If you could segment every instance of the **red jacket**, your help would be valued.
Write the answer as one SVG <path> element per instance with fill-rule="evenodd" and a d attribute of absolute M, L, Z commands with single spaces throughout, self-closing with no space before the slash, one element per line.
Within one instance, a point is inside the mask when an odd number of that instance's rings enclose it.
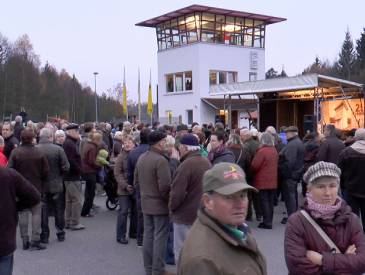
<path fill-rule="evenodd" d="M 318 275 L 322 274 L 351 275 L 358 275 L 365 272 L 365 240 L 363 231 L 361 227 L 359 219 L 351 210 L 349 206 L 343 201 L 340 209 L 337 211 L 333 220 L 314 219 L 327 234 L 340 250 L 342 254 L 334 254 L 330 252 L 330 248 L 313 227 L 304 217 L 299 211 L 290 216 L 286 229 L 284 245 L 286 263 L 289 271 L 289 275 Z M 307 250 L 315 251 L 323 255 L 322 266 L 313 265 L 306 257 Z M 354 244 L 356 247 L 356 254 L 349 255 L 343 254 L 348 247 Z M 310 212 L 307 207 L 305 202 L 303 207 L 310 215 Z"/>
<path fill-rule="evenodd" d="M 278 155 L 277 151 L 275 147 L 265 146 L 261 146 L 258 150 L 255 155 L 251 164 L 251 169 L 254 175 L 253 186 L 260 190 L 275 189 L 277 188 Z"/>
<path fill-rule="evenodd" d="M 7 162 L 8 162 L 6 157 L 3 153 L 3 148 L 0 148 L 0 167 L 5 167 L 7 166 Z"/>

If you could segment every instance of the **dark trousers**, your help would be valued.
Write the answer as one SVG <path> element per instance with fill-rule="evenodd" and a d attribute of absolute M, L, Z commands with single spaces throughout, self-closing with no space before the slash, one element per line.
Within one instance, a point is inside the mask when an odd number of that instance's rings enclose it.
<path fill-rule="evenodd" d="M 63 192 L 58 193 L 46 193 L 43 198 L 42 201 L 41 227 L 42 228 L 41 237 L 42 240 L 48 240 L 50 234 L 49 223 L 50 209 L 54 213 L 55 221 L 55 225 L 57 232 L 58 237 L 65 235 L 64 229 L 65 225 L 65 208 Z"/>
<path fill-rule="evenodd" d="M 144 214 L 144 227 L 143 250 L 143 257 L 145 270 L 147 275 L 163 275 L 165 271 L 165 263 L 164 259 L 169 231 L 169 219 L 168 215 L 148 215 Z"/>
<path fill-rule="evenodd" d="M 170 223 L 169 226 L 169 233 L 167 243 L 166 251 L 165 256 L 165 260 L 166 264 L 173 265 L 175 265 L 174 245 L 174 232 L 173 223 Z"/>
<path fill-rule="evenodd" d="M 94 197 L 95 197 L 96 181 L 96 173 L 88 173 L 90 174 L 85 174 L 84 173 L 83 178 L 86 183 L 84 184 L 86 184 L 84 196 L 84 203 L 82 209 L 81 215 L 84 216 L 90 214 L 90 211 L 93 205 Z"/>
<path fill-rule="evenodd" d="M 263 214 L 262 213 L 261 202 L 259 193 L 250 192 L 248 193 L 249 203 L 247 217 L 248 221 L 249 220 L 253 218 L 253 209 L 254 209 L 256 217 L 257 218 L 261 218 Z"/>
<path fill-rule="evenodd" d="M 135 206 L 135 202 L 133 196 L 131 195 L 123 195 L 125 196 L 120 196 L 118 197 L 119 203 L 119 209 L 117 221 L 117 225 L 116 236 L 117 240 L 124 239 L 126 238 L 127 228 L 128 217 L 128 213 L 130 212 L 130 216 L 129 237 L 133 239 L 136 235 L 136 225 L 137 221 L 136 216 Z"/>
<path fill-rule="evenodd" d="M 291 179 L 287 179 L 284 184 L 283 187 L 283 191 L 284 199 L 287 211 L 288 217 L 292 214 L 297 211 L 298 207 L 298 193 L 297 189 L 298 183 L 296 180 Z"/>
<path fill-rule="evenodd" d="M 272 226 L 273 217 L 274 209 L 274 204 L 275 198 L 277 194 L 277 190 L 275 189 L 272 189 L 268 190 L 261 190 L 259 191 L 261 200 L 261 204 L 263 215 L 263 224 Z"/>
<path fill-rule="evenodd" d="M 354 213 L 361 218 L 363 228 L 364 234 L 365 232 L 365 198 L 363 198 L 355 197 L 349 194 L 347 194 L 347 201 L 348 205 L 352 208 L 353 213 Z"/>
<path fill-rule="evenodd" d="M 12 275 L 13 270 L 14 258 L 13 254 L 9 254 L 11 255 L 4 256 L 0 256 L 0 274 L 3 275 Z"/>
<path fill-rule="evenodd" d="M 141 200 L 140 193 L 138 188 L 137 186 L 135 193 L 137 216 L 137 245 L 142 245 L 143 243 L 144 225 L 143 214 L 141 204 Z"/>

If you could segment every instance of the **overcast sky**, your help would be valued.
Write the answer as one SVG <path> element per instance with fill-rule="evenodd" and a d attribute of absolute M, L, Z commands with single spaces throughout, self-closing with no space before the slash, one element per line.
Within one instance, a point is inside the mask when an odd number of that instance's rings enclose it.
<path fill-rule="evenodd" d="M 365 25 L 364 17 L 365 1 L 353 0 L 342 1 L 338 0 L 330 1 L 308 0 L 304 1 L 282 0 L 249 1 L 245 0 L 206 1 L 174 0 L 130 1 L 124 0 L 68 0 L 56 1 L 42 0 L 24 1 L 12 0 L 0 0 L 0 32 L 12 41 L 25 33 L 29 35 L 35 51 L 40 57 L 43 65 L 47 61 L 59 70 L 64 69 L 71 74 L 75 74 L 82 84 L 94 86 L 94 71 L 100 72 L 97 78 L 97 90 L 101 92 L 113 87 L 122 80 L 123 65 L 126 67 L 126 81 L 130 96 L 136 99 L 138 66 L 141 70 L 141 81 L 143 101 L 147 101 L 149 69 L 152 68 L 152 79 L 154 88 L 157 80 L 157 47 L 154 29 L 134 26 L 137 23 L 192 4 L 200 4 L 287 18 L 287 21 L 268 26 L 266 38 L 266 70 L 272 67 L 280 71 L 283 64 L 288 75 L 296 75 L 313 62 L 316 56 L 333 61 L 337 56 L 348 27 L 354 39 L 359 37 Z"/>

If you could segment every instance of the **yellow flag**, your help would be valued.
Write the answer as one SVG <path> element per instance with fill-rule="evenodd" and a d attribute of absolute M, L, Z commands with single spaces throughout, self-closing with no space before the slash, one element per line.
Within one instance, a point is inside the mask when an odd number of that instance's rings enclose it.
<path fill-rule="evenodd" d="M 124 82 L 123 87 L 122 95 L 123 97 L 123 112 L 126 116 L 128 114 L 127 105 L 127 95 L 126 86 Z"/>
<path fill-rule="evenodd" d="M 151 82 L 149 85 L 148 98 L 147 113 L 151 116 L 152 116 L 153 110 L 152 94 Z"/>
<path fill-rule="evenodd" d="M 148 99 L 147 112 L 152 118 L 153 108 L 152 95 L 151 80 L 151 70 L 150 72 L 150 80 L 149 84 Z"/>

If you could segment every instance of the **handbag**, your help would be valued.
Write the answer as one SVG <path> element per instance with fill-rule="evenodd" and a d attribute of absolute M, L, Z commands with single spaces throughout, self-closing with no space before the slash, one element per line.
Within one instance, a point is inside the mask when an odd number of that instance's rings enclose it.
<path fill-rule="evenodd" d="M 300 212 L 306 219 L 315 229 L 321 237 L 327 244 L 331 249 L 332 254 L 333 253 L 337 253 L 341 254 L 341 252 L 337 246 L 323 230 L 313 219 L 305 210 L 301 210 Z"/>

